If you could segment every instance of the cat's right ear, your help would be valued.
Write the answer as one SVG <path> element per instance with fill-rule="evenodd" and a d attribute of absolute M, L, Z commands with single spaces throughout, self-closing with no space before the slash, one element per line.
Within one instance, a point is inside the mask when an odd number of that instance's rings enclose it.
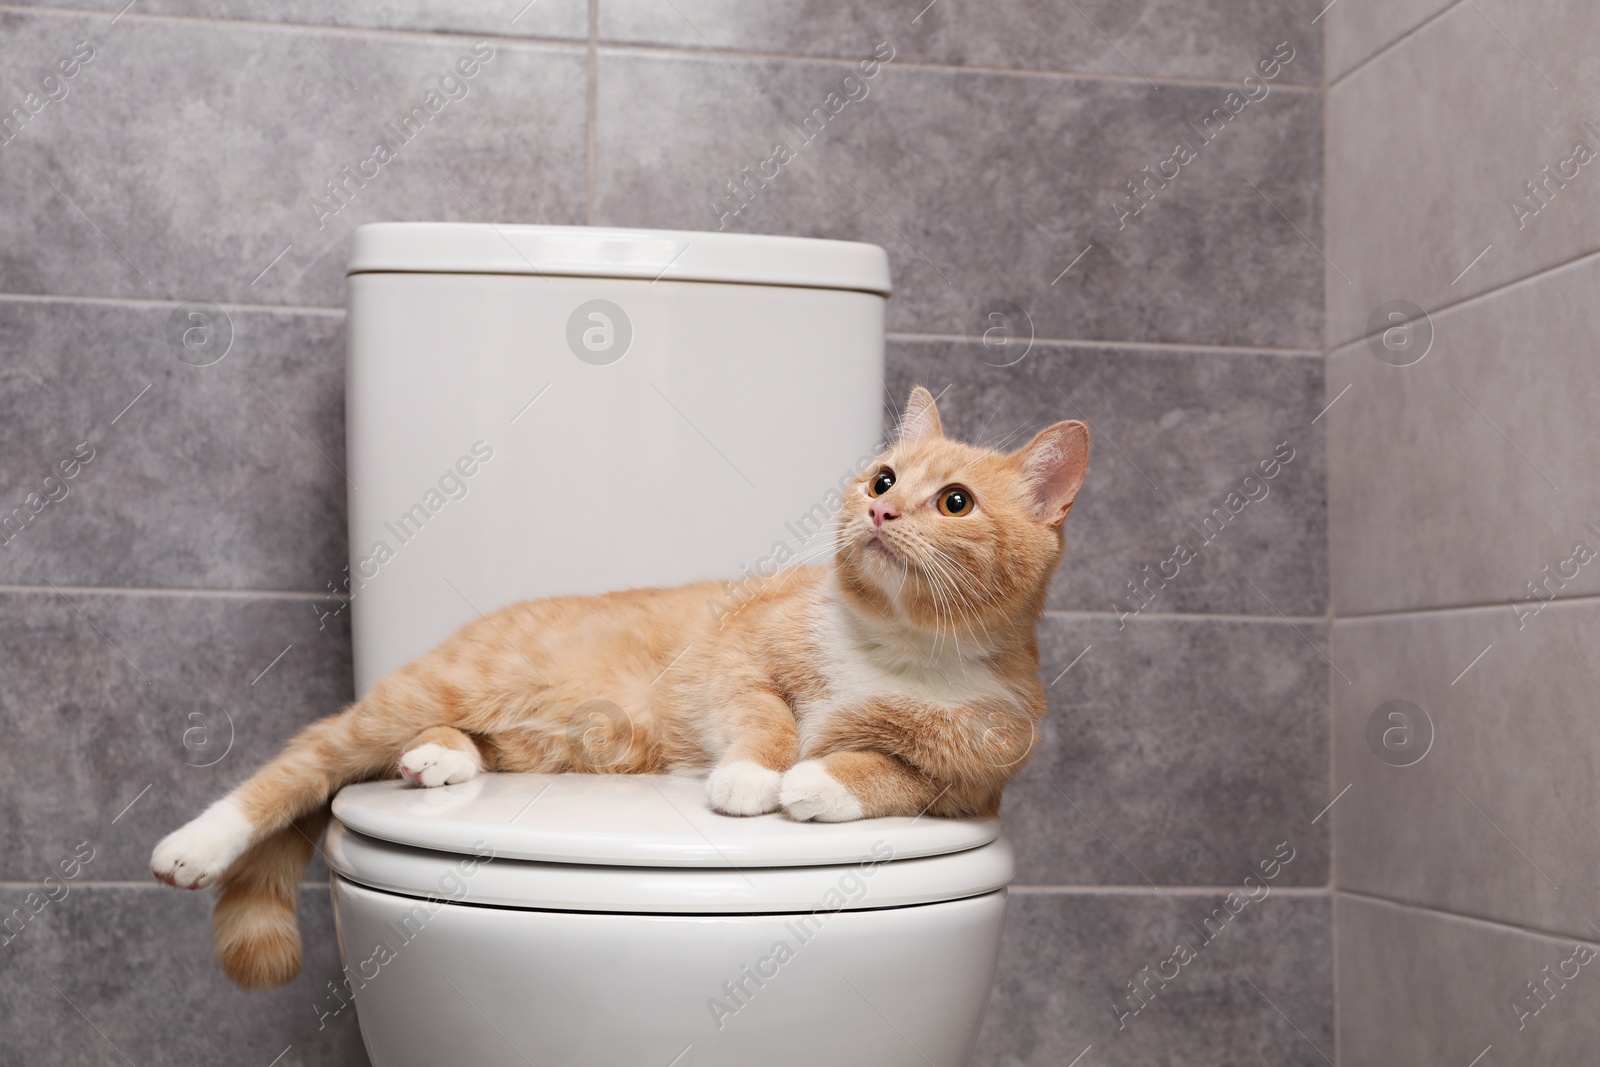
<path fill-rule="evenodd" d="M 897 440 L 898 444 L 910 444 L 924 440 L 943 436 L 942 424 L 932 395 L 925 387 L 918 385 L 911 392 L 905 412 L 900 423 Z"/>

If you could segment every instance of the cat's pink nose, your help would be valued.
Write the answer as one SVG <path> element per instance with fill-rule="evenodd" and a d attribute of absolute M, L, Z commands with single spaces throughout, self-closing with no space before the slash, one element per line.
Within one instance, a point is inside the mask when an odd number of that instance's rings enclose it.
<path fill-rule="evenodd" d="M 899 513 L 892 506 L 881 500 L 875 500 L 869 508 L 875 526 L 882 526 L 884 522 L 899 518 Z"/>

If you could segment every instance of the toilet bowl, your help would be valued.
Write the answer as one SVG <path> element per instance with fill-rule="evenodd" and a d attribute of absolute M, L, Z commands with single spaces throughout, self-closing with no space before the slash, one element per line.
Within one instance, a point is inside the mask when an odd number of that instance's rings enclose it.
<path fill-rule="evenodd" d="M 659 776 L 487 775 L 465 784 L 424 791 L 395 781 L 349 786 L 338 796 L 327 845 L 344 974 L 318 1011 L 336 1012 L 352 1001 L 374 1066 L 489 1064 L 787 1067 L 912 1064 L 958 1067 L 971 1056 L 992 983 L 1012 857 L 995 821 L 899 818 L 803 825 L 778 814 L 737 820 L 710 810 L 701 780 Z"/>
<path fill-rule="evenodd" d="M 731 578 L 729 600 L 708 610 L 737 610 L 739 589 L 827 546 L 840 491 L 882 448 L 886 254 L 871 244 L 735 234 L 405 222 L 360 227 L 350 265 L 346 415 L 351 564 L 333 585 L 350 607 L 357 691 L 435 646 L 463 623 L 519 599 Z M 374 1067 L 437 1063 L 781 1067 L 919 1064 L 954 1067 L 969 1060 L 991 987 L 1012 857 L 995 821 L 910 818 L 803 824 L 778 814 L 738 820 L 710 811 L 701 779 L 674 776 L 492 775 L 430 790 L 394 780 L 351 785 L 337 795 L 327 845 L 343 971 L 316 1008 L 324 1018 L 354 1008 Z"/>

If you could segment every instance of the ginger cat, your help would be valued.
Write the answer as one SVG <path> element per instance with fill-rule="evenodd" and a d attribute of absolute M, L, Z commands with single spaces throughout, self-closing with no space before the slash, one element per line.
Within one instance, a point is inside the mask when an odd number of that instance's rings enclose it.
<path fill-rule="evenodd" d="M 1057 422 L 1010 455 L 945 439 L 932 395 L 916 387 L 894 444 L 851 485 L 839 510 L 831 564 L 786 569 L 730 602 L 731 582 L 516 603 L 468 624 L 435 650 L 380 680 L 361 701 L 300 731 L 282 752 L 235 790 L 156 845 L 150 865 L 158 880 L 183 888 L 221 887 L 213 919 L 217 958 L 234 982 L 249 989 L 288 982 L 301 967 L 294 894 L 330 814 L 330 799 L 344 784 L 397 774 L 425 788 L 463 782 L 482 772 L 705 773 L 711 806 L 736 817 L 782 810 L 798 820 L 842 821 L 889 815 L 995 815 L 1006 783 L 1027 757 L 1046 706 L 1034 628 L 1064 548 L 1063 524 L 1086 475 L 1090 436 L 1083 422 Z"/>

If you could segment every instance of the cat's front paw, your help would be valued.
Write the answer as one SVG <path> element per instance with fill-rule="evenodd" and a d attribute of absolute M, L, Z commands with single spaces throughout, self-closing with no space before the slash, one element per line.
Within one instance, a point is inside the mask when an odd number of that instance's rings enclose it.
<path fill-rule="evenodd" d="M 409 750 L 400 759 L 399 772 L 406 779 L 428 788 L 449 784 L 457 784 L 469 781 L 477 775 L 481 769 L 478 760 L 473 754 L 430 742 Z"/>
<path fill-rule="evenodd" d="M 715 768 L 707 780 L 708 799 L 714 809 L 725 814 L 740 816 L 760 815 L 777 810 L 779 803 L 779 791 L 783 776 L 780 772 L 767 769 L 752 761 L 736 760 Z"/>
<path fill-rule="evenodd" d="M 846 786 L 828 772 L 820 760 L 808 760 L 800 763 L 783 775 L 779 798 L 784 809 L 793 818 L 804 821 L 840 822 L 857 820 L 864 817 L 864 808 Z"/>
<path fill-rule="evenodd" d="M 153 851 L 150 866 L 155 877 L 166 884 L 185 889 L 200 889 L 212 884 L 248 846 L 253 827 L 233 801 L 223 800 L 163 839 Z"/>

